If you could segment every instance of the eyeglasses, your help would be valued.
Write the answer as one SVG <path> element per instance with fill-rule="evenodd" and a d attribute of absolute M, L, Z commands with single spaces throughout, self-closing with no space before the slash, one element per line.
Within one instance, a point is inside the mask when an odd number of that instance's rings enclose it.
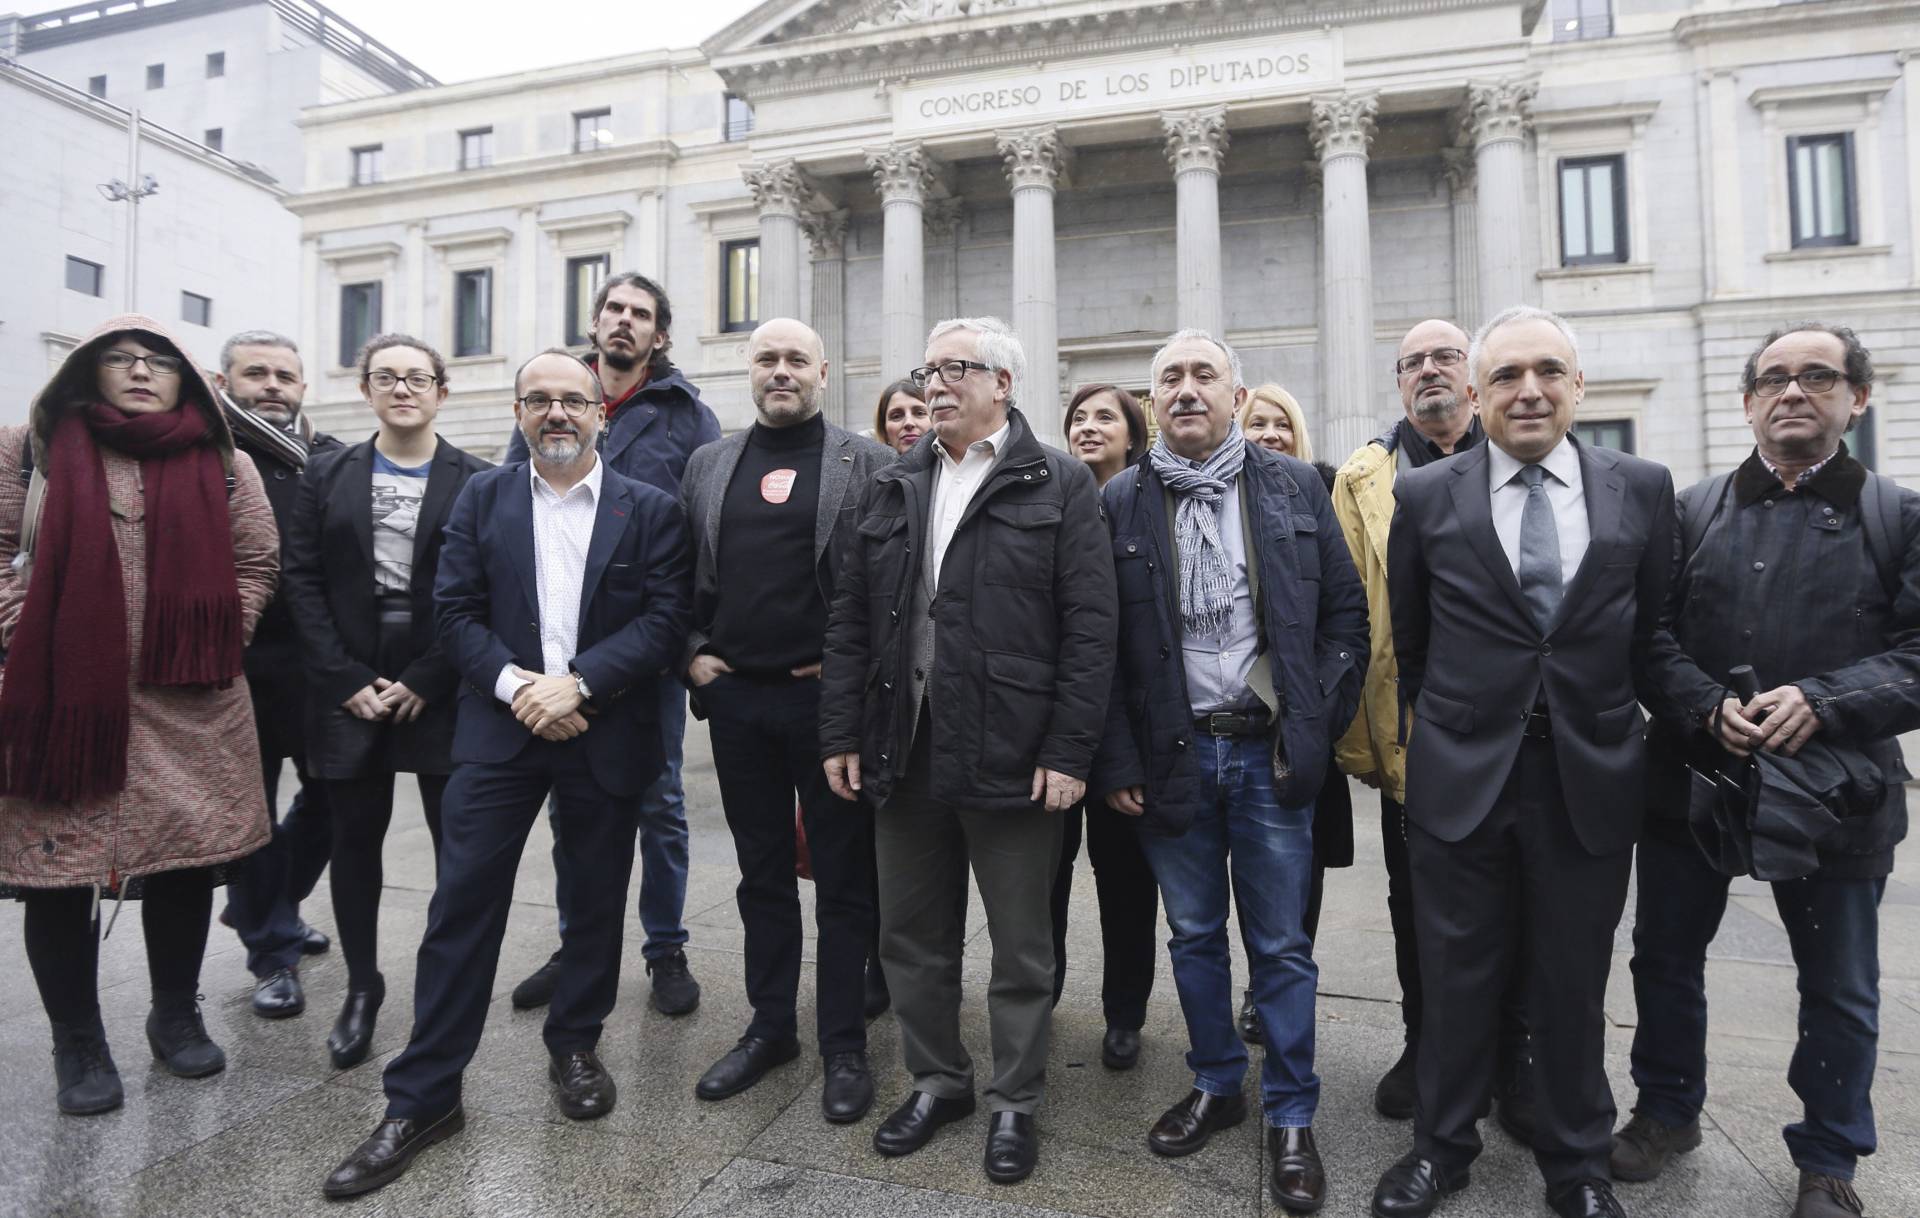
<path fill-rule="evenodd" d="M 1756 376 L 1752 393 L 1763 398 L 1773 398 L 1782 395 L 1790 384 L 1797 380 L 1803 392 L 1807 394 L 1819 394 L 1832 388 L 1845 376 L 1842 371 L 1829 368 L 1810 368 L 1796 374 L 1778 373 L 1768 373 Z"/>
<path fill-rule="evenodd" d="M 585 415 L 590 408 L 600 404 L 600 400 L 587 398 L 578 394 L 569 394 L 556 398 L 546 394 L 536 392 L 527 394 L 518 399 L 522 406 L 536 415 L 546 415 L 557 402 L 569 418 L 579 418 Z"/>
<path fill-rule="evenodd" d="M 1442 347 L 1426 352 L 1411 354 L 1401 357 L 1393 364 L 1397 375 L 1404 376 L 1420 370 L 1430 357 L 1437 368 L 1445 368 L 1457 365 L 1466 359 L 1466 352 L 1456 348 Z"/>
<path fill-rule="evenodd" d="M 402 379 L 413 392 L 425 393 L 433 389 L 441 378 L 425 373 L 412 373 L 402 378 L 385 370 L 368 373 L 367 384 L 376 391 L 383 392 L 391 391 Z"/>
<path fill-rule="evenodd" d="M 937 373 L 942 381 L 949 384 L 957 383 L 963 380 L 969 370 L 994 371 L 990 365 L 974 361 L 954 359 L 940 364 L 915 368 L 908 373 L 908 379 L 917 387 L 923 389 L 929 384 Z"/>
<path fill-rule="evenodd" d="M 100 367 L 116 370 L 128 370 L 137 362 L 145 363 L 150 375 L 157 377 L 170 377 L 178 375 L 185 362 L 179 357 L 161 354 L 136 355 L 123 350 L 113 349 L 99 354 L 97 362 Z"/>

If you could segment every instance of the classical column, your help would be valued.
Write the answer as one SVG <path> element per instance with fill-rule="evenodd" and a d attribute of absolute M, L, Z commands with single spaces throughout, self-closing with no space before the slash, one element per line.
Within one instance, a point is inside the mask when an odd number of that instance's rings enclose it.
<path fill-rule="evenodd" d="M 965 212 L 964 206 L 957 198 L 931 199 L 925 208 L 926 266 L 926 316 L 935 321 L 960 315 L 959 291 L 958 236 Z"/>
<path fill-rule="evenodd" d="M 1177 200 L 1177 321 L 1180 328 L 1198 328 L 1223 337 L 1225 325 L 1222 273 L 1219 192 L 1220 167 L 1229 142 L 1224 105 L 1179 112 L 1163 112 L 1160 116 L 1166 135 L 1166 154 L 1174 170 Z"/>
<path fill-rule="evenodd" d="M 1054 209 L 1055 190 L 1065 182 L 1071 151 L 1059 141 L 1057 129 L 1050 125 L 997 134 L 996 143 L 1005 163 L 1013 197 L 1012 324 L 1023 347 L 1028 371 L 1018 402 L 1038 439 L 1059 445 L 1063 440 L 1060 415 Z"/>
<path fill-rule="evenodd" d="M 901 377 L 923 361 L 927 331 L 925 314 L 923 210 L 932 182 L 932 164 L 919 144 L 897 144 L 866 154 L 883 207 L 881 375 L 886 382 Z"/>
<path fill-rule="evenodd" d="M 811 192 L 796 162 L 788 159 L 750 164 L 741 171 L 759 209 L 760 237 L 760 318 L 799 317 L 801 311 L 800 288 L 800 218 L 803 206 Z"/>
<path fill-rule="evenodd" d="M 1526 300 L 1538 251 L 1524 222 L 1524 141 L 1531 124 L 1530 109 L 1537 82 L 1505 77 L 1497 81 L 1469 83 L 1462 117 L 1463 143 L 1470 141 L 1474 151 L 1478 221 L 1480 311 L 1483 319 Z"/>
<path fill-rule="evenodd" d="M 1331 461 L 1341 461 L 1376 433 L 1376 403 L 1372 392 L 1374 352 L 1367 160 L 1377 112 L 1377 94 L 1371 91 L 1314 97 L 1311 101 L 1309 132 L 1322 169 L 1323 313 L 1319 325 L 1323 394 L 1321 435 Z"/>
<path fill-rule="evenodd" d="M 1454 285 L 1454 323 L 1471 334 L 1482 319 L 1479 286 L 1479 240 L 1474 168 L 1471 150 L 1459 147 L 1442 148 L 1442 175 L 1450 191 Z"/>
<path fill-rule="evenodd" d="M 843 427 L 848 425 L 844 379 L 845 347 L 845 269 L 844 246 L 848 217 L 846 210 L 818 211 L 808 211 L 800 220 L 812 252 L 812 299 L 808 322 L 820 336 L 829 373 L 822 411 L 829 420 Z"/>

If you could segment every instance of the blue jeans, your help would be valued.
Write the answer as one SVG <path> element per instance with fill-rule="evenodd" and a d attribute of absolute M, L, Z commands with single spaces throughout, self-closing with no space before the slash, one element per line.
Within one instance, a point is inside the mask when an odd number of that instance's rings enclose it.
<path fill-rule="evenodd" d="M 1170 945 L 1175 981 L 1189 1035 L 1188 1063 L 1198 1089 L 1223 1096 L 1241 1092 L 1250 1058 L 1234 1026 L 1235 1006 L 1227 930 L 1229 870 L 1249 959 L 1254 1000 L 1265 1031 L 1266 1053 L 1260 1082 L 1266 1123 L 1279 1128 L 1311 1125 L 1317 1105 L 1319 1081 L 1313 1070 L 1316 969 L 1303 923 L 1311 880 L 1313 804 L 1283 808 L 1274 794 L 1269 742 L 1263 737 L 1215 737 L 1197 732 L 1192 740 L 1205 768 L 1201 781 L 1206 809 L 1179 838 L 1141 833 L 1141 845 L 1158 882 L 1172 934 Z"/>
<path fill-rule="evenodd" d="M 638 837 L 642 879 L 638 901 L 638 915 L 646 936 L 642 956 L 649 961 L 681 952 L 689 937 L 683 923 L 689 861 L 689 842 L 682 777 L 683 746 L 687 712 L 687 692 L 677 681 L 665 680 L 661 682 L 659 716 L 666 762 L 664 771 L 641 795 Z M 553 858 L 558 889 L 564 890 L 568 882 L 567 870 L 556 834 Z M 563 937 L 566 929 L 565 902 L 560 903 L 559 930 Z"/>
<path fill-rule="evenodd" d="M 1782 1131 L 1793 1162 L 1804 1170 L 1851 1180 L 1857 1158 L 1873 1153 L 1877 1138 L 1869 1093 L 1877 1058 L 1878 992 L 1877 914 L 1885 879 L 1824 879 L 1817 876 L 1772 884 L 1776 905 L 1790 940 L 1800 997 L 1797 1040 L 1787 1078 L 1803 1105 L 1803 1118 Z M 1637 847 L 1638 891 L 1632 968 L 1639 1021 L 1631 1050 L 1631 1071 L 1640 1092 L 1636 1110 L 1670 1126 L 1696 1120 L 1705 1101 L 1707 1010 L 1704 979 L 1705 957 L 1726 908 L 1730 880 L 1712 868 L 1694 845 L 1649 835 Z"/>

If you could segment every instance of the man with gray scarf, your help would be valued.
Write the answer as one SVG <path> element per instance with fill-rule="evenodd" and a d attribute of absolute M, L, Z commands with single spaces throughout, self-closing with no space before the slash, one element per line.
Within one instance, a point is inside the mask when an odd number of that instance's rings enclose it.
<path fill-rule="evenodd" d="M 1151 1150 L 1172 1157 L 1198 1152 L 1215 1132 L 1244 1121 L 1247 1053 L 1235 1031 L 1226 921 L 1230 873 L 1250 958 L 1252 987 L 1268 1045 L 1260 1084 L 1273 1198 L 1289 1212 L 1313 1212 L 1325 1201 L 1325 1177 L 1311 1128 L 1320 1088 L 1312 1065 L 1316 971 L 1303 922 L 1311 879 L 1313 807 L 1337 737 L 1355 713 L 1369 656 L 1366 598 L 1320 475 L 1308 464 L 1249 444 L 1233 423 L 1246 392 L 1238 355 L 1205 331 L 1177 332 L 1151 361 L 1151 389 L 1161 438 L 1140 463 L 1114 477 L 1104 489 L 1120 603 L 1118 658 L 1107 722 L 1091 785 L 1117 811 L 1140 818 L 1142 845 L 1166 903 L 1176 984 L 1188 1029 L 1194 1085 L 1147 1133 Z"/>

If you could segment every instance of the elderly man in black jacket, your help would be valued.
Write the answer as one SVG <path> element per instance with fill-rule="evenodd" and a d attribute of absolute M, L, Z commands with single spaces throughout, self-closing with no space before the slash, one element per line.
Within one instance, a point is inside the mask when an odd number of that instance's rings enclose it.
<path fill-rule="evenodd" d="M 1242 1122 L 1248 1055 L 1235 1031 L 1226 921 L 1230 873 L 1250 959 L 1251 986 L 1267 1046 L 1261 1087 L 1274 1199 L 1291 1212 L 1312 1212 L 1324 1203 L 1325 1175 L 1311 1130 L 1320 1087 L 1312 1065 L 1316 969 L 1304 923 L 1312 877 L 1314 809 L 1336 739 L 1356 711 L 1370 646 L 1365 596 L 1322 479 L 1310 464 L 1249 444 L 1233 423 L 1246 393 L 1239 358 L 1227 345 L 1201 330 L 1175 333 L 1152 360 L 1150 380 L 1161 437 L 1139 464 L 1115 476 L 1104 488 L 1120 604 L 1119 659 L 1094 785 L 1112 808 L 1140 819 L 1143 849 L 1160 885 L 1172 934 L 1174 975 L 1188 1029 L 1193 1087 L 1148 1132 L 1149 1148 L 1168 1157 L 1194 1153 L 1218 1130 Z"/>
<path fill-rule="evenodd" d="M 1878 906 L 1907 824 L 1904 765 L 1895 735 L 1920 727 L 1920 497 L 1865 469 L 1841 439 L 1866 410 L 1874 374 L 1869 352 L 1846 327 L 1810 321 L 1770 333 L 1745 363 L 1741 389 L 1756 448 L 1737 469 L 1693 485 L 1677 500 L 1686 548 L 1655 657 L 1661 692 L 1649 824 L 1638 849 L 1639 885 L 1632 965 L 1639 1019 L 1630 1062 L 1639 1093 L 1634 1116 L 1616 1135 L 1610 1166 L 1617 1179 L 1650 1181 L 1671 1159 L 1700 1145 L 1699 1115 L 1706 1093 L 1704 959 L 1727 904 L 1729 877 L 1714 870 L 1688 833 L 1688 751 L 1794 754 L 1810 739 L 1857 749 L 1888 780 L 1882 802 L 1815 841 L 1818 868 L 1804 877 L 1773 883 L 1775 899 L 1799 971 L 1799 1033 L 1788 1075 L 1804 1112 L 1783 1134 L 1802 1179 L 1794 1218 L 1845 1218 L 1863 1211 L 1851 1184 L 1857 1159 L 1876 1148 L 1870 1092 L 1875 1067 L 1878 1013 Z M 1742 664 L 1754 667 L 1762 692 L 1745 700 L 1729 694 L 1729 671 Z"/>
<path fill-rule="evenodd" d="M 982 894 L 994 948 L 989 1004 L 994 1054 L 985 1172 L 998 1183 L 1025 1179 L 1038 1159 L 1032 1115 L 1041 1098 L 1048 1047 L 1053 976 L 1050 893 L 1061 843 L 1063 812 L 1081 798 L 1101 730 L 1112 673 L 1115 617 L 1113 571 L 1095 483 L 1087 466 L 1037 442 L 1018 408 L 1025 359 L 1017 339 L 997 318 L 943 321 L 930 332 L 924 365 L 911 374 L 926 393 L 934 430 L 874 480 L 861 505 L 856 541 L 843 565 L 827 635 L 821 696 L 821 748 L 829 783 L 843 799 L 863 793 L 876 808 L 882 959 L 895 1000 L 913 1092 L 875 1133 L 874 1148 L 884 1155 L 906 1155 L 975 1107 L 973 1067 L 958 1033 L 963 919 L 969 861 Z"/>

